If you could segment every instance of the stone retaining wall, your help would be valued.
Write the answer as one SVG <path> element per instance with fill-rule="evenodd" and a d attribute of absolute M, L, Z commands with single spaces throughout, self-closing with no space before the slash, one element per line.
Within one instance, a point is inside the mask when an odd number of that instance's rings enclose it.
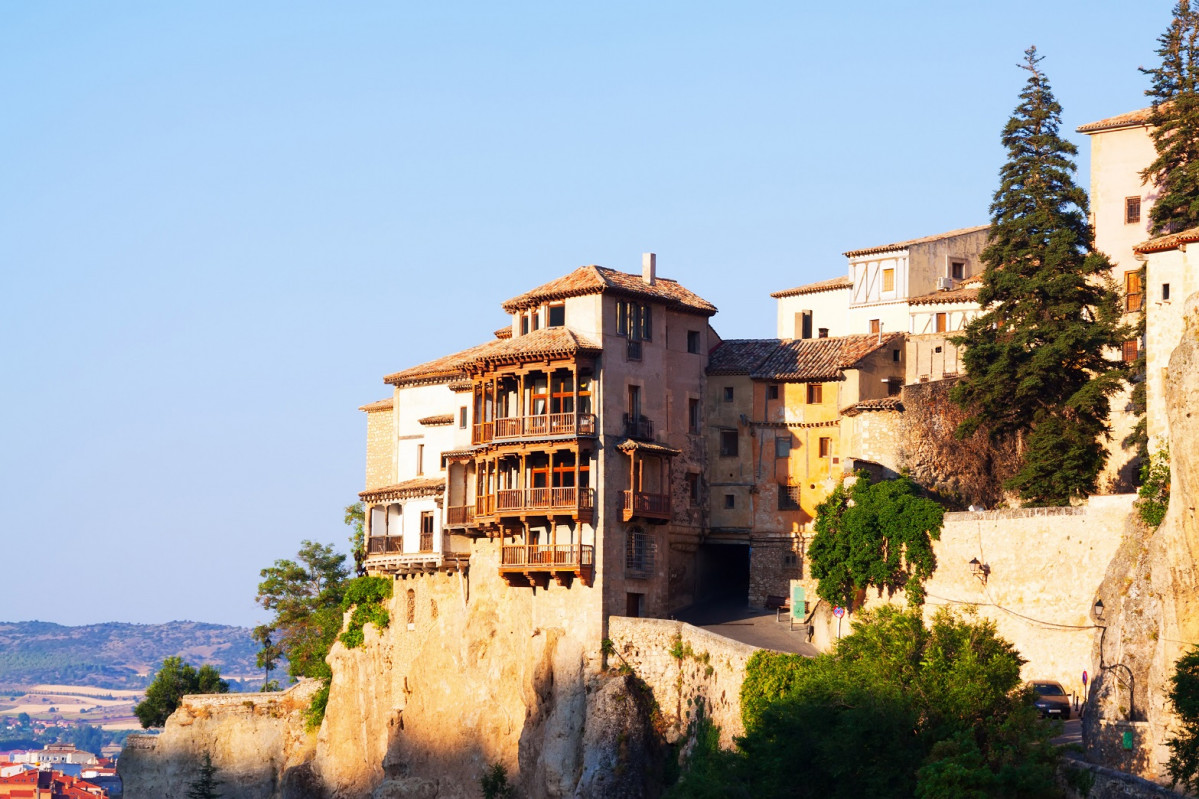
<path fill-rule="evenodd" d="M 1079 760 L 1068 759 L 1061 764 L 1058 771 L 1059 781 L 1069 799 L 1181 799 L 1189 795 L 1174 791 L 1150 781 L 1127 773 Z M 1090 789 L 1084 792 L 1078 789 L 1085 784 L 1090 781 Z"/>

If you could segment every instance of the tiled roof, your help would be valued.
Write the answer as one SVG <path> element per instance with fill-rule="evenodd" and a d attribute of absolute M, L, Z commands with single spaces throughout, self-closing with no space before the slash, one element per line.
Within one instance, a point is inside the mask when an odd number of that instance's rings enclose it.
<path fill-rule="evenodd" d="M 808 284 L 793 288 L 771 293 L 771 298 L 781 298 L 821 292 L 834 290 L 849 289 L 853 283 L 847 275 Z"/>
<path fill-rule="evenodd" d="M 716 313 L 716 307 L 673 280 L 658 277 L 653 284 L 646 283 L 640 275 L 627 273 L 595 265 L 580 267 L 568 274 L 504 302 L 502 306 L 507 313 L 514 313 L 553 300 L 598 293 L 616 294 L 661 302 L 674 309 L 710 316 Z"/>
<path fill-rule="evenodd" d="M 375 411 L 389 410 L 393 408 L 394 404 L 394 398 L 386 398 L 359 407 L 360 411 L 370 412 Z"/>
<path fill-rule="evenodd" d="M 386 376 L 383 382 L 397 386 L 436 382 L 447 382 L 455 378 L 465 377 L 465 365 L 480 353 L 499 342 L 495 340 L 406 369 Z"/>
<path fill-rule="evenodd" d="M 627 439 L 616 446 L 619 451 L 630 453 L 634 451 L 644 452 L 650 454 L 672 457 L 682 454 L 680 450 L 656 443 L 640 441 L 632 439 Z"/>
<path fill-rule="evenodd" d="M 1079 126 L 1075 131 L 1087 134 L 1127 127 L 1135 127 L 1147 124 L 1153 108 L 1148 107 Z"/>
<path fill-rule="evenodd" d="M 949 304 L 963 302 L 976 302 L 982 282 L 982 275 L 976 275 L 958 282 L 954 289 L 937 291 L 929 294 L 908 298 L 908 305 L 923 304 Z"/>
<path fill-rule="evenodd" d="M 512 326 L 507 326 L 496 330 L 494 333 L 496 339 L 507 339 L 512 338 Z"/>
<path fill-rule="evenodd" d="M 418 419 L 418 423 L 424 426 L 430 426 L 447 425 L 453 423 L 455 415 L 451 414 L 442 414 L 430 416 Z"/>
<path fill-rule="evenodd" d="M 601 346 L 565 327 L 542 328 L 522 336 L 490 342 L 485 348 L 476 353 L 468 363 L 475 366 L 522 362 L 547 358 L 570 358 L 581 352 L 600 352 Z"/>
<path fill-rule="evenodd" d="M 710 353 L 707 371 L 708 375 L 747 375 L 764 362 L 778 347 L 782 342 L 778 339 L 730 339 L 722 342 Z"/>
<path fill-rule="evenodd" d="M 841 414 L 845 416 L 855 416 L 864 412 L 887 411 L 903 411 L 904 407 L 899 397 L 886 397 L 888 398 L 874 399 L 861 401 L 842 410 Z"/>
<path fill-rule="evenodd" d="M 850 258 L 897 250 L 907 249 L 912 246 L 937 241 L 987 230 L 990 225 L 983 225 L 954 230 L 939 234 L 873 247 L 848 251 L 843 254 Z"/>
<path fill-rule="evenodd" d="M 796 382 L 803 382 L 840 379 L 844 376 L 842 370 L 855 367 L 864 357 L 873 352 L 903 339 L 903 333 L 891 333 L 882 335 L 866 334 L 832 338 L 799 339 L 782 342 L 765 362 L 751 372 L 751 378 Z"/>
<path fill-rule="evenodd" d="M 393 485 L 375 488 L 360 492 L 359 496 L 364 500 L 376 500 L 399 499 L 427 496 L 433 496 L 441 494 L 445 486 L 445 480 L 441 478 L 416 478 Z"/>
<path fill-rule="evenodd" d="M 1199 226 L 1182 231 L 1154 238 L 1133 247 L 1134 252 L 1144 254 L 1144 253 L 1159 252 L 1177 248 L 1183 245 L 1199 241 Z"/>

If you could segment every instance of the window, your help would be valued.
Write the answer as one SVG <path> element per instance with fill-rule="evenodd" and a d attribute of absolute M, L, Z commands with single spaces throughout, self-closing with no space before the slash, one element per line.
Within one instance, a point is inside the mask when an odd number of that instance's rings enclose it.
<path fill-rule="evenodd" d="M 699 331 L 688 330 L 687 333 L 687 353 L 698 354 L 700 351 L 700 335 Z"/>
<path fill-rule="evenodd" d="M 724 509 L 735 509 L 736 505 L 735 498 L 735 494 L 725 494 L 724 499 Z"/>
<path fill-rule="evenodd" d="M 1130 271 L 1125 273 L 1125 311 L 1130 313 L 1141 311 L 1143 304 L 1143 297 L 1140 271 Z"/>
<path fill-rule="evenodd" d="M 779 484 L 778 489 L 778 511 L 792 511 L 800 509 L 800 487 Z"/>
<path fill-rule="evenodd" d="M 637 526 L 629 530 L 626 542 L 626 573 L 632 576 L 650 576 L 654 570 L 656 551 L 656 541 L 642 529 Z"/>
<path fill-rule="evenodd" d="M 631 420 L 637 421 L 641 415 L 641 387 L 637 385 L 629 385 L 627 388 L 627 410 Z"/>
<path fill-rule="evenodd" d="M 821 437 L 819 440 L 819 448 L 818 452 L 820 457 L 824 458 L 831 457 L 832 453 L 832 444 L 831 437 Z"/>
<path fill-rule="evenodd" d="M 893 349 L 892 354 L 892 361 L 898 363 L 900 360 L 900 349 Z"/>
<path fill-rule="evenodd" d="M 700 506 L 700 474 L 693 472 L 686 474 L 686 479 L 688 488 L 690 503 L 692 507 Z"/>
<path fill-rule="evenodd" d="M 433 539 L 434 525 L 433 512 L 429 511 L 421 512 L 420 523 L 421 527 L 420 540 L 420 552 L 433 552 Z"/>
<path fill-rule="evenodd" d="M 901 379 L 897 377 L 893 377 L 885 380 L 887 387 L 887 392 L 889 397 L 897 396 L 901 394 L 903 384 Z"/>
<path fill-rule="evenodd" d="M 779 397 L 779 386 L 776 384 L 772 384 L 767 386 L 767 398 L 771 400 L 777 400 Z"/>
<path fill-rule="evenodd" d="M 425 444 L 417 444 L 416 469 L 416 475 L 423 475 L 424 448 Z"/>
<path fill-rule="evenodd" d="M 829 328 L 823 327 L 818 329 L 818 338 L 829 338 Z"/>
<path fill-rule="evenodd" d="M 1138 340 L 1135 339 L 1123 342 L 1122 349 L 1122 360 L 1127 363 L 1133 362 L 1138 358 L 1139 352 L 1139 344 Z"/>
<path fill-rule="evenodd" d="M 955 280 L 960 280 L 964 279 L 965 266 L 964 262 L 958 261 L 953 261 L 950 266 L 950 277 Z"/>
<path fill-rule="evenodd" d="M 935 315 L 935 332 L 941 333 L 946 332 L 947 318 L 947 314 L 942 312 Z"/>
<path fill-rule="evenodd" d="M 881 331 L 881 325 L 879 319 L 873 319 L 869 321 L 869 330 L 870 334 L 878 335 Z"/>
<path fill-rule="evenodd" d="M 529 319 L 527 315 L 522 315 L 521 318 L 520 331 L 521 329 L 521 335 L 527 335 L 529 332 Z"/>
<path fill-rule="evenodd" d="M 459 413 L 459 429 L 466 429 L 468 422 L 468 410 L 467 406 L 461 406 Z"/>
<path fill-rule="evenodd" d="M 531 330 L 535 331 L 540 328 L 540 314 L 537 310 L 529 312 Z"/>
<path fill-rule="evenodd" d="M 887 268 L 882 270 L 882 291 L 886 292 L 890 292 L 894 291 L 895 283 L 895 272 L 894 268 Z"/>
<path fill-rule="evenodd" d="M 1163 301 L 1170 301 L 1170 283 L 1162 283 L 1161 296 Z"/>
<path fill-rule="evenodd" d="M 688 432 L 698 434 L 701 430 L 700 400 L 696 398 L 689 398 L 688 403 Z"/>
<path fill-rule="evenodd" d="M 820 404 L 823 402 L 822 393 L 822 384 L 818 383 L 808 383 L 806 391 L 806 400 L 807 404 Z"/>
<path fill-rule="evenodd" d="M 812 311 L 802 311 L 800 315 L 801 317 L 801 333 L 800 338 L 805 339 L 812 339 L 813 317 Z"/>
<path fill-rule="evenodd" d="M 650 306 L 627 301 L 617 301 L 617 335 L 626 336 L 635 341 L 652 341 L 652 312 Z"/>
<path fill-rule="evenodd" d="M 723 398 L 725 402 L 733 402 L 734 398 L 734 387 L 730 386 L 723 387 Z"/>
<path fill-rule="evenodd" d="M 415 590 L 409 589 L 406 596 L 406 621 L 409 630 L 415 629 Z"/>
<path fill-rule="evenodd" d="M 788 433 L 776 436 L 775 441 L 776 458 L 786 458 L 790 456 L 792 445 L 792 436 Z"/>
<path fill-rule="evenodd" d="M 737 430 L 725 430 L 720 432 L 720 455 L 723 457 L 734 457 L 738 455 L 739 443 Z"/>
<path fill-rule="evenodd" d="M 1125 199 L 1125 220 L 1126 224 L 1136 223 L 1140 221 L 1141 215 L 1141 197 L 1129 197 Z"/>
<path fill-rule="evenodd" d="M 547 316 L 547 327 L 561 327 L 565 325 L 565 304 L 548 305 Z"/>

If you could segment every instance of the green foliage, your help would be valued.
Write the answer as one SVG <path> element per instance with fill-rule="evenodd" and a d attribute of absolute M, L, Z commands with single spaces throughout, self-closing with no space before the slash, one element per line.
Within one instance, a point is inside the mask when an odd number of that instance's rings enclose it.
<path fill-rule="evenodd" d="M 1153 99 L 1149 130 L 1158 156 L 1141 174 L 1142 179 L 1156 188 L 1155 202 L 1149 214 L 1152 235 L 1173 233 L 1199 225 L 1199 121 L 1199 13 L 1191 7 L 1189 0 L 1179 0 L 1174 7 L 1171 24 L 1158 40 L 1159 67 L 1141 70 L 1151 77 L 1151 88 L 1145 93 Z"/>
<path fill-rule="evenodd" d="M 389 625 L 390 617 L 385 602 L 392 597 L 393 585 L 389 578 L 364 576 L 348 581 L 342 601 L 343 610 L 353 609 L 349 623 L 339 637 L 343 645 L 352 650 L 364 642 L 363 626 L 367 623 L 374 624 L 380 631 Z"/>
<path fill-rule="evenodd" d="M 1172 754 L 1167 764 L 1167 769 L 1175 785 L 1181 783 L 1190 793 L 1199 792 L 1199 645 L 1192 648 L 1177 661 L 1174 672 L 1171 677 L 1168 697 L 1181 723 L 1178 735 L 1168 743 Z"/>
<path fill-rule="evenodd" d="M 218 770 L 213 764 L 210 753 L 205 751 L 198 778 L 191 782 L 186 793 L 187 799 L 219 799 L 224 795 L 217 791 L 217 783 L 216 774 Z"/>
<path fill-rule="evenodd" d="M 485 799 L 514 799 L 516 795 L 514 786 L 509 784 L 506 768 L 498 762 L 491 765 L 480 779 L 480 785 Z"/>
<path fill-rule="evenodd" d="M 1164 519 L 1169 506 L 1171 477 L 1170 458 L 1168 448 L 1155 452 L 1150 460 L 1143 464 L 1141 470 L 1141 485 L 1138 491 L 1139 497 L 1136 504 L 1139 515 L 1151 527 L 1157 528 Z"/>
<path fill-rule="evenodd" d="M 77 722 L 65 735 L 65 741 L 72 743 L 78 750 L 90 752 L 99 757 L 104 743 L 105 737 L 101 728 L 91 725 Z"/>
<path fill-rule="evenodd" d="M 193 694 L 228 693 L 228 683 L 220 678 L 219 671 L 211 665 L 205 665 L 197 670 L 177 656 L 166 657 L 146 692 L 146 698 L 133 709 L 143 728 L 162 727 L 168 718 L 178 707 L 183 696 Z"/>
<path fill-rule="evenodd" d="M 745 733 L 736 752 L 696 758 L 671 797 L 863 797 L 943 799 L 962 797 L 1056 797 L 1053 771 L 1058 752 L 1048 741 L 1055 727 L 1038 721 L 1031 692 L 1019 686 L 1021 658 L 1011 645 L 997 636 L 993 624 L 941 610 L 926 629 L 918 611 L 886 607 L 863 613 L 853 631 L 831 652 L 812 659 L 759 651 L 749 661 L 741 696 Z"/>
<path fill-rule="evenodd" d="M 353 530 L 348 540 L 351 545 L 351 552 L 354 559 L 356 576 L 361 577 L 366 575 L 365 565 L 366 551 L 365 528 L 365 510 L 362 502 L 357 502 L 347 506 L 344 510 L 344 523 Z"/>
<path fill-rule="evenodd" d="M 1120 311 L 1107 257 L 1095 251 L 1086 193 L 1074 183 L 1076 147 L 1059 135 L 1061 109 L 1040 66 L 1035 48 L 1028 49 L 1023 67 L 1030 73 L 1019 103 L 1001 138 L 1008 154 L 992 204 L 989 244 L 982 254 L 985 268 L 977 302 L 987 310 L 971 321 L 953 343 L 964 346 L 965 375 L 951 395 L 969 414 L 956 432 L 964 438 L 984 426 L 994 438 L 1013 434 L 1025 437 L 1020 467 L 1004 484 L 1030 505 L 1063 505 L 1092 493 L 1106 459 L 1107 421 L 1111 396 L 1119 389 L 1125 376 L 1123 367 L 1104 356 L 1132 334 L 1120 324 Z"/>
<path fill-rule="evenodd" d="M 837 486 L 824 502 L 817 506 L 816 531 L 808 550 L 813 577 L 818 578 L 817 595 L 834 605 L 851 608 L 859 591 L 872 586 L 891 592 L 905 588 L 910 603 L 923 603 L 923 583 L 936 569 L 936 561 L 931 542 L 939 538 L 945 511 L 937 502 L 919 496 L 919 487 L 907 477 L 872 484 L 864 473 L 860 473 L 851 487 Z"/>
<path fill-rule="evenodd" d="M 323 720 L 326 711 L 330 690 L 329 680 L 325 680 L 314 695 L 307 710 L 305 712 L 306 729 L 315 730 L 319 728 Z"/>

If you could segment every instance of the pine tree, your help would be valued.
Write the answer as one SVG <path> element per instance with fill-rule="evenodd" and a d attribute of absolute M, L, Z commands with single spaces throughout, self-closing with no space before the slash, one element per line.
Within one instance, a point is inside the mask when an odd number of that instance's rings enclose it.
<path fill-rule="evenodd" d="M 1093 231 L 1087 221 L 1088 197 L 1073 181 L 1075 146 L 1059 136 L 1061 109 L 1040 66 L 1034 46 L 1026 51 L 1023 68 L 1030 73 L 1019 102 L 1001 137 L 1008 154 L 991 207 L 992 226 L 982 258 L 985 268 L 978 301 L 986 311 L 970 322 L 955 343 L 965 345 L 966 376 L 951 394 L 970 414 L 957 431 L 963 437 L 985 426 L 993 437 L 1015 434 L 1023 438 L 1020 469 L 1004 486 L 1018 492 L 1028 505 L 1062 505 L 1092 492 L 1104 464 L 1110 396 L 1120 388 L 1124 369 L 1103 354 L 1119 345 L 1127 333 L 1119 324 L 1119 311 L 1107 257 L 1093 250 Z"/>
<path fill-rule="evenodd" d="M 1199 11 L 1192 10 L 1189 0 L 1178 0 L 1173 10 L 1174 17 L 1168 29 L 1159 38 L 1158 54 L 1162 59 L 1159 67 L 1141 70 L 1152 78 L 1152 86 L 1145 92 L 1153 101 L 1149 120 L 1157 157 L 1141 174 L 1143 181 L 1156 187 L 1158 195 L 1150 212 L 1151 233 L 1157 235 L 1168 234 L 1199 226 Z"/>
<path fill-rule="evenodd" d="M 186 794 L 187 799 L 219 799 L 223 796 L 217 789 L 217 783 L 216 774 L 218 770 L 213 764 L 210 753 L 205 751 L 198 778 L 191 783 Z"/>

